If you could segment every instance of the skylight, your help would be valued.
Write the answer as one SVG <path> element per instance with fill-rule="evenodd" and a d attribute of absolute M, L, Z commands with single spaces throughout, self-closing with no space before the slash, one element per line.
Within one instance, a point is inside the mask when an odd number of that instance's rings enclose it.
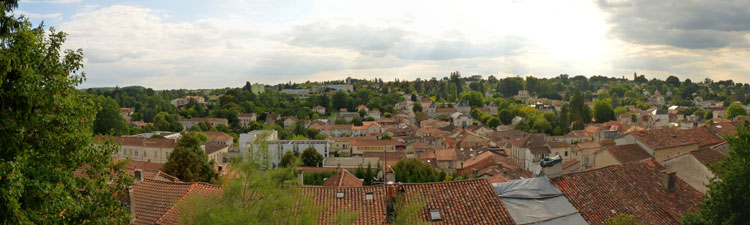
<path fill-rule="evenodd" d="M 337 192 L 336 194 L 336 198 L 340 199 L 344 198 L 344 192 Z"/>
<path fill-rule="evenodd" d="M 432 221 L 441 221 L 442 219 L 439 209 L 433 209 L 431 210 L 430 211 L 430 216 Z"/>

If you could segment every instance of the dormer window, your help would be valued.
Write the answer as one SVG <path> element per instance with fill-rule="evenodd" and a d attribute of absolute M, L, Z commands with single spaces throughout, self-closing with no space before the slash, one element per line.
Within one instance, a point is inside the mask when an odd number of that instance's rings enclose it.
<path fill-rule="evenodd" d="M 442 219 L 439 209 L 431 209 L 430 212 L 430 217 L 431 221 L 441 221 Z"/>

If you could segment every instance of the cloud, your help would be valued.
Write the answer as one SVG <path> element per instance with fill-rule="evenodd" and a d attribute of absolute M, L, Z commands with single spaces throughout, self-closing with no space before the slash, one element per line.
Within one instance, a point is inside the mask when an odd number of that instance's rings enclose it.
<path fill-rule="evenodd" d="M 62 14 L 60 13 L 52 13 L 46 14 L 29 12 L 21 10 L 16 10 L 15 13 L 24 15 L 29 18 L 34 19 L 60 19 L 62 18 Z"/>
<path fill-rule="evenodd" d="M 605 12 L 609 14 L 608 22 L 612 24 L 611 35 L 629 42 L 648 45 L 666 45 L 689 49 L 713 49 L 725 47 L 747 47 L 749 42 L 745 37 L 750 31 L 750 5 L 743 1 L 730 1 L 696 0 L 692 1 L 670 0 L 660 1 L 638 0 L 627 1 L 617 0 L 598 0 L 598 6 Z"/>

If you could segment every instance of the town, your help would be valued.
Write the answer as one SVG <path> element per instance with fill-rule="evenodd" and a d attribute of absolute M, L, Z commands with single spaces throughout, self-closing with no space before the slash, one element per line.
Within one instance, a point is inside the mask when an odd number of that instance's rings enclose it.
<path fill-rule="evenodd" d="M 114 109 L 130 126 L 119 131 L 107 126 L 97 140 L 111 139 L 121 146 L 113 158 L 127 162 L 126 170 L 134 179 L 130 194 L 136 223 L 150 224 L 176 222 L 180 214 L 174 207 L 192 193 L 207 192 L 219 196 L 223 186 L 237 176 L 233 162 L 251 158 L 267 169 L 290 167 L 302 194 L 323 210 L 318 220 L 323 223 L 343 212 L 355 212 L 351 224 L 391 223 L 396 220 L 395 191 L 405 199 L 424 199 L 424 210 L 419 210 L 414 217 L 421 221 L 455 224 L 499 223 L 504 224 L 550 223 L 555 224 L 606 224 L 616 218 L 631 216 L 644 224 L 677 224 L 684 215 L 697 209 L 710 181 L 717 176 L 710 168 L 723 160 L 731 148 L 725 137 L 737 137 L 737 128 L 747 117 L 748 106 L 734 99 L 747 99 L 747 86 L 726 81 L 681 81 L 673 76 L 666 80 L 647 80 L 635 73 L 631 79 L 561 75 L 551 79 L 509 77 L 501 79 L 476 75 L 465 77 L 454 71 L 450 76 L 437 80 L 393 81 L 349 79 L 316 83 L 267 85 L 246 83 L 242 88 L 156 92 L 139 87 L 87 90 L 91 93 L 117 100 L 130 107 Z M 203 158 L 185 159 L 172 156 L 180 144 L 181 136 L 202 133 L 207 139 L 199 144 Z M 151 106 L 128 100 L 154 96 L 170 104 L 171 113 L 155 111 Z M 210 164 L 214 178 L 195 179 L 188 168 Z M 172 195 L 160 195 L 166 190 L 180 190 Z M 113 132 L 122 136 L 105 136 Z"/>
<path fill-rule="evenodd" d="M 750 60 L 750 7 L 744 1 L 644 1 L 640 0 L 556 1 L 276 1 L 114 1 L 86 0 L 0 0 L 0 224 L 372 224 L 385 225 L 442 224 L 689 225 L 750 224 Z"/>

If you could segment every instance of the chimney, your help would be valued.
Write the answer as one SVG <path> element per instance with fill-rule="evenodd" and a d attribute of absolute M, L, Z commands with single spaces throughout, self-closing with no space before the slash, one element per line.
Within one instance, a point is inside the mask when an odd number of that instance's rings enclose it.
<path fill-rule="evenodd" d="M 389 165 L 386 170 L 385 177 L 385 181 L 387 194 L 386 201 L 386 219 L 389 224 L 393 223 L 395 215 L 395 205 L 396 201 L 395 184 L 395 174 L 392 168 Z"/>
<path fill-rule="evenodd" d="M 136 204 L 134 200 L 135 196 L 134 191 L 132 186 L 129 186 L 127 189 L 128 194 L 127 198 L 127 202 L 129 206 L 130 210 L 130 213 L 132 217 L 131 223 L 134 222 L 137 216 L 135 212 L 135 210 Z"/>
<path fill-rule="evenodd" d="M 142 172 L 142 170 L 140 169 L 136 169 L 134 172 L 134 184 L 141 183 L 139 182 L 143 181 Z"/>
<path fill-rule="evenodd" d="M 300 170 L 297 175 L 298 176 L 298 180 L 300 185 L 304 185 L 304 171 Z"/>
<path fill-rule="evenodd" d="M 676 172 L 673 170 L 662 170 L 661 173 L 661 183 L 664 188 L 669 192 L 673 192 L 675 191 L 676 183 L 675 185 L 676 179 Z"/>

